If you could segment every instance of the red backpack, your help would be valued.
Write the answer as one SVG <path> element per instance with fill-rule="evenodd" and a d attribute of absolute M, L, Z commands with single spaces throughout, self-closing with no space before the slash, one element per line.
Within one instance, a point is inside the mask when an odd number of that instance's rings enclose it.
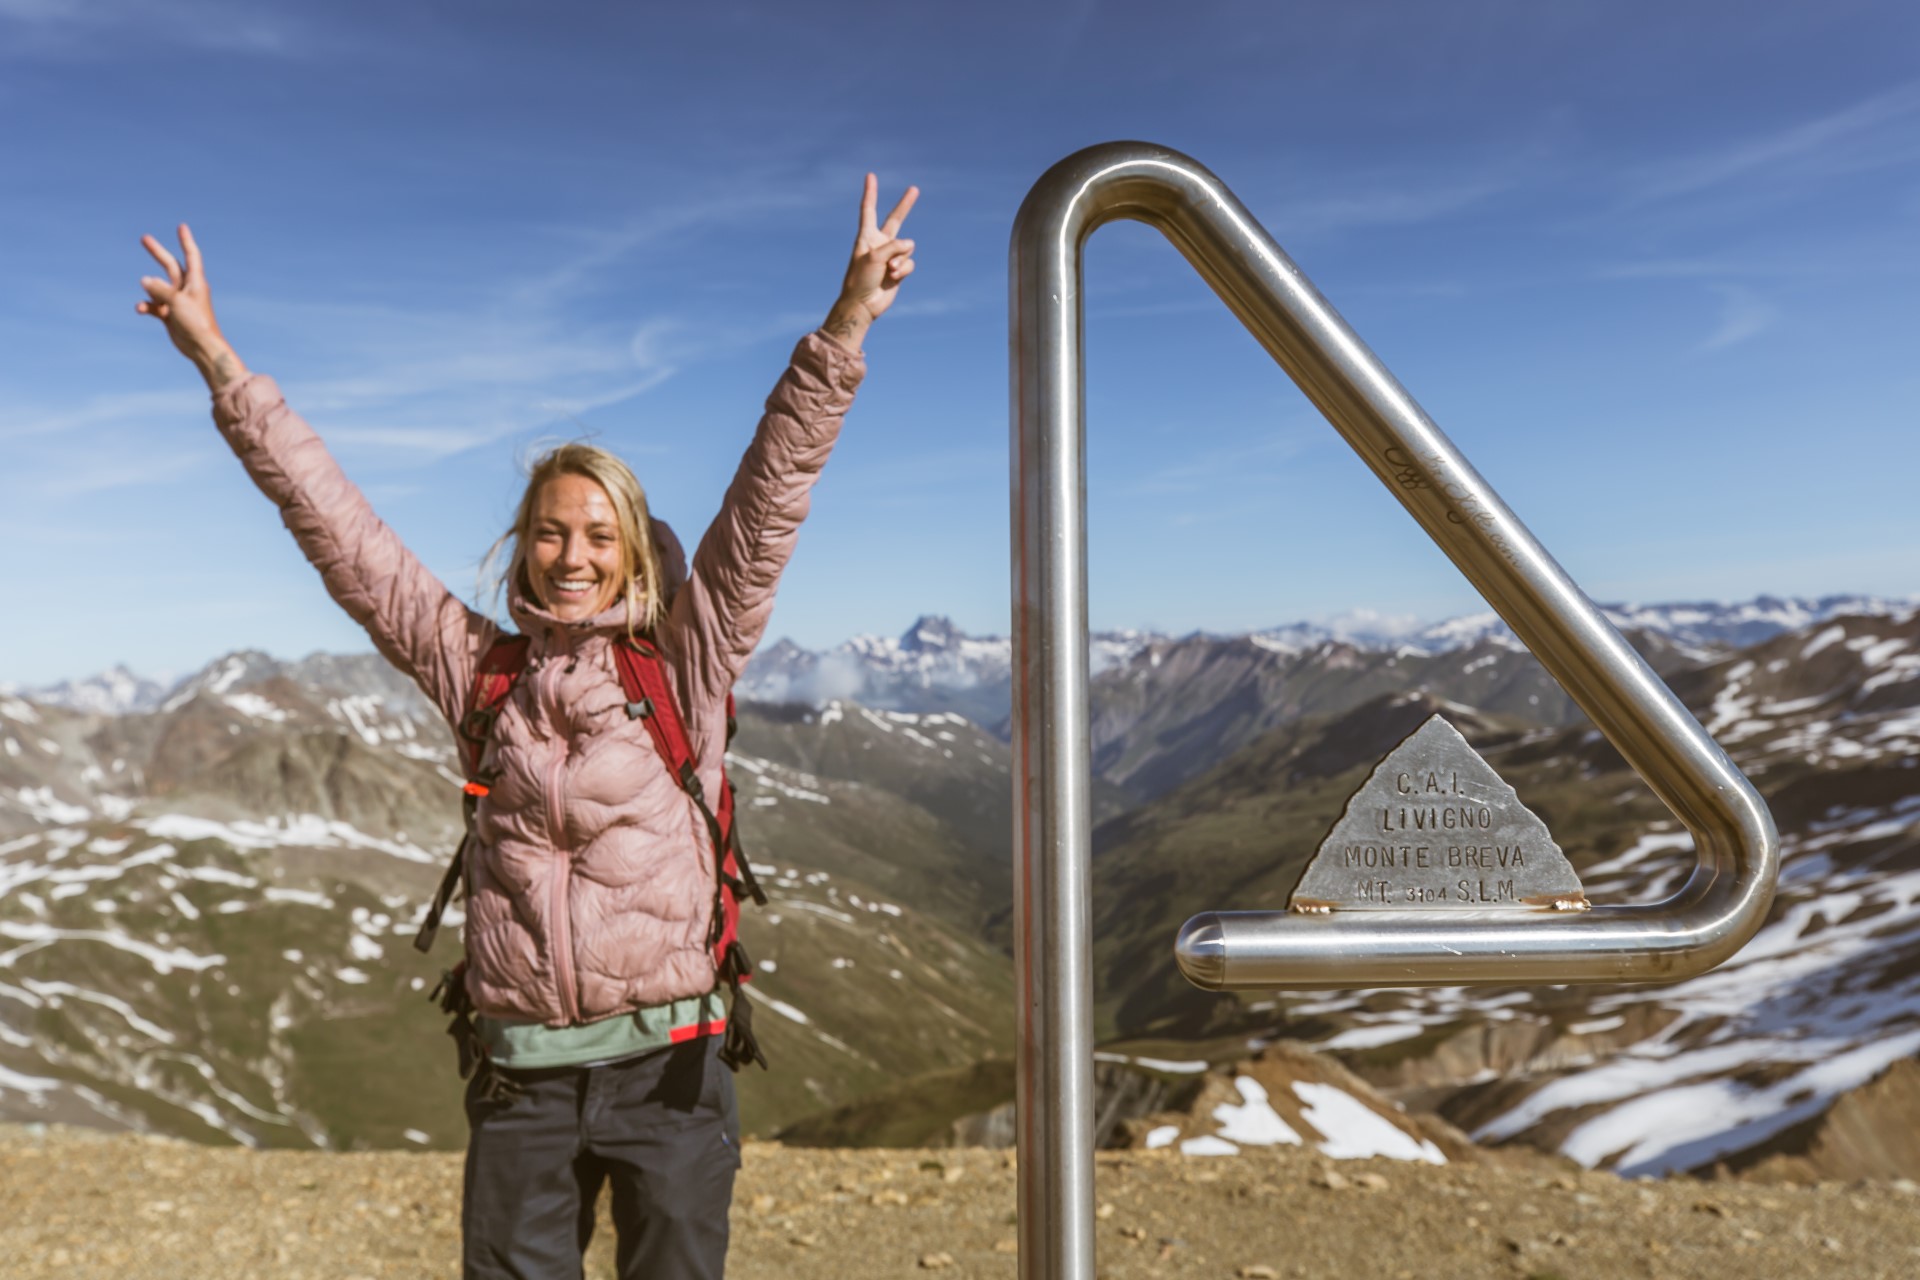
<path fill-rule="evenodd" d="M 643 720 L 662 761 L 704 817 L 716 854 L 716 892 L 708 940 L 720 979 L 732 989 L 720 1059 L 737 1072 L 750 1060 L 768 1066 L 751 1028 L 751 1006 L 741 987 L 752 977 L 752 964 L 737 936 L 741 903 L 746 896 L 762 907 L 768 902 L 740 845 L 736 831 L 734 787 L 722 768 L 723 788 L 716 805 L 709 806 L 698 777 L 691 744 L 675 701 L 659 649 L 646 637 L 630 637 L 614 642 L 613 651 L 629 718 Z M 423 953 L 430 950 L 446 907 L 466 879 L 469 849 L 474 845 L 477 804 L 488 793 L 492 778 L 481 774 L 481 763 L 495 720 L 526 666 L 529 640 L 519 635 L 498 637 L 478 662 L 457 742 L 466 779 L 463 806 L 466 832 L 438 888 L 413 945 Z M 465 993 L 464 960 L 445 976 L 433 995 L 455 1019 L 449 1029 L 460 1048 L 461 1078 L 470 1075 L 481 1056 Z M 738 729 L 731 692 L 726 703 L 728 745 Z"/>

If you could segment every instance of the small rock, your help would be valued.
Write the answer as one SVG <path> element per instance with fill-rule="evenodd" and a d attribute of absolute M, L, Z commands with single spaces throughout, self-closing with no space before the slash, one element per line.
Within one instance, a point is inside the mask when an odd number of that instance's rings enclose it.
<path fill-rule="evenodd" d="M 965 1166 L 955 1165 L 947 1168 L 943 1171 L 941 1176 L 943 1182 L 950 1185 L 957 1182 L 967 1175 Z"/>
<path fill-rule="evenodd" d="M 905 1193 L 895 1189 L 884 1189 L 871 1195 L 868 1202 L 873 1206 L 896 1205 L 904 1206 L 909 1203 L 909 1198 Z"/>
<path fill-rule="evenodd" d="M 1893 1191 L 1907 1195 L 1913 1195 L 1920 1194 L 1920 1183 L 1908 1178 L 1903 1177 L 1893 1179 L 1888 1185 Z"/>
<path fill-rule="evenodd" d="M 1361 1188 L 1370 1191 L 1383 1191 L 1389 1188 L 1388 1179 L 1382 1174 L 1375 1172 L 1365 1172 L 1355 1175 L 1353 1181 Z"/>
<path fill-rule="evenodd" d="M 1716 1202 L 1704 1199 L 1695 1202 L 1692 1207 L 1693 1212 L 1709 1214 L 1713 1216 L 1725 1218 L 1728 1214 L 1727 1208 Z"/>
<path fill-rule="evenodd" d="M 1018 1241 L 1014 1238 L 1003 1238 L 995 1243 L 993 1247 L 994 1252 L 1001 1254 L 1018 1255 Z"/>
<path fill-rule="evenodd" d="M 1110 1201 L 1099 1205 L 1095 1212 L 1096 1218 L 1102 1220 L 1110 1219 L 1115 1214 L 1115 1207 Z"/>
<path fill-rule="evenodd" d="M 1336 1170 L 1329 1168 L 1324 1168 L 1311 1180 L 1313 1185 L 1334 1191 L 1345 1190 L 1349 1185 L 1349 1181 L 1345 1176 Z"/>
<path fill-rule="evenodd" d="M 943 1252 L 923 1254 L 919 1259 L 918 1264 L 921 1269 L 934 1270 L 944 1269 L 954 1265 L 954 1260 L 950 1254 Z"/>
<path fill-rule="evenodd" d="M 1136 1226 L 1120 1227 L 1120 1236 L 1135 1242 L 1145 1241 L 1147 1234 L 1146 1229 Z"/>
<path fill-rule="evenodd" d="M 1279 1280 L 1279 1274 L 1276 1269 L 1269 1265 L 1263 1264 L 1252 1264 L 1239 1267 L 1236 1274 L 1243 1280 Z"/>
<path fill-rule="evenodd" d="M 775 1209 L 778 1203 L 776 1197 L 770 1194 L 762 1193 L 754 1197 L 752 1203 L 752 1210 L 756 1215 L 765 1216 L 771 1214 Z"/>
<path fill-rule="evenodd" d="M 814 1247 L 820 1242 L 817 1234 L 805 1234 L 803 1235 L 796 1235 L 789 1238 L 789 1244 L 799 1247 Z"/>
<path fill-rule="evenodd" d="M 1830 1237 L 1823 1237 L 1821 1241 L 1822 1247 L 1833 1253 L 1838 1253 L 1843 1252 L 1843 1244 L 1836 1238 Z"/>

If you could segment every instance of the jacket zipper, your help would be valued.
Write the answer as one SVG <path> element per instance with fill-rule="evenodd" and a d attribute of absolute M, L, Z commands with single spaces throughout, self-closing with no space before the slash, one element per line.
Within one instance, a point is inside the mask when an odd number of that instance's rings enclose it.
<path fill-rule="evenodd" d="M 551 938 L 554 977 L 565 1026 L 578 1025 L 579 1018 L 571 951 L 570 902 L 571 857 L 566 847 L 563 798 L 564 776 L 567 759 L 566 744 L 563 736 L 560 741 L 560 753 L 550 771 L 548 782 L 549 823 L 552 842 L 557 861 L 550 900 Z M 557 673 L 550 677 L 556 687 L 559 677 Z M 549 707 L 554 708 L 556 699 L 549 697 Z"/>

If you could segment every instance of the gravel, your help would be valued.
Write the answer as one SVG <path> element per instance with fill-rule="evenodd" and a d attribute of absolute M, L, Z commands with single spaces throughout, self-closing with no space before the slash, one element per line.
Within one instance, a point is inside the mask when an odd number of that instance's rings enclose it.
<path fill-rule="evenodd" d="M 1095 1228 L 1099 1276 L 1276 1279 L 1287 1277 L 1483 1278 L 1764 1277 L 1770 1279 L 1920 1276 L 1920 1188 L 1908 1181 L 1778 1187 L 1725 1181 L 1631 1181 L 1543 1161 L 1416 1166 L 1385 1160 L 1329 1162 L 1313 1153 L 1287 1147 L 1218 1158 L 1185 1157 L 1168 1150 L 1100 1154 Z M 26 1125 L 0 1131 L 0 1270 L 12 1277 L 393 1277 L 457 1275 L 460 1157 L 440 1152 L 304 1153 L 215 1148 L 149 1136 Z M 937 1273 L 942 1279 L 1015 1276 L 1014 1160 L 1007 1151 L 828 1151 L 749 1142 L 735 1200 L 730 1274 L 738 1279 L 853 1280 Z M 586 1275 L 612 1277 L 612 1237 L 603 1217 Z"/>

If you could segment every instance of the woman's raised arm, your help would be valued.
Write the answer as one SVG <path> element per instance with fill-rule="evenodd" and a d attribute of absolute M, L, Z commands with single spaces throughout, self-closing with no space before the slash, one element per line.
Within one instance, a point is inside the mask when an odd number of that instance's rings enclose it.
<path fill-rule="evenodd" d="M 811 490 L 831 450 L 865 369 L 861 347 L 871 323 L 891 307 L 905 278 L 913 272 L 913 242 L 897 234 L 920 193 L 911 186 L 882 223 L 876 217 L 877 179 L 866 175 L 856 239 L 840 293 L 820 330 L 802 339 L 766 403 L 765 412 L 718 513 L 696 550 L 688 583 L 675 598 L 665 636 L 687 688 L 695 745 L 705 759 L 725 697 L 765 632 L 777 584 L 796 544 L 799 527 L 809 510 Z"/>
<path fill-rule="evenodd" d="M 200 370 L 214 396 L 214 420 L 258 486 L 280 508 L 283 520 L 335 599 L 367 632 L 380 652 L 421 687 L 451 722 L 459 719 L 478 655 L 499 629 L 448 591 L 377 516 L 307 424 L 287 406 L 273 378 L 248 372 L 215 321 L 201 254 L 188 226 L 179 227 L 184 266 L 152 235 L 140 242 L 167 272 L 165 278 L 147 276 L 140 281 L 149 296 L 135 308 L 162 321 L 174 345 Z"/>

